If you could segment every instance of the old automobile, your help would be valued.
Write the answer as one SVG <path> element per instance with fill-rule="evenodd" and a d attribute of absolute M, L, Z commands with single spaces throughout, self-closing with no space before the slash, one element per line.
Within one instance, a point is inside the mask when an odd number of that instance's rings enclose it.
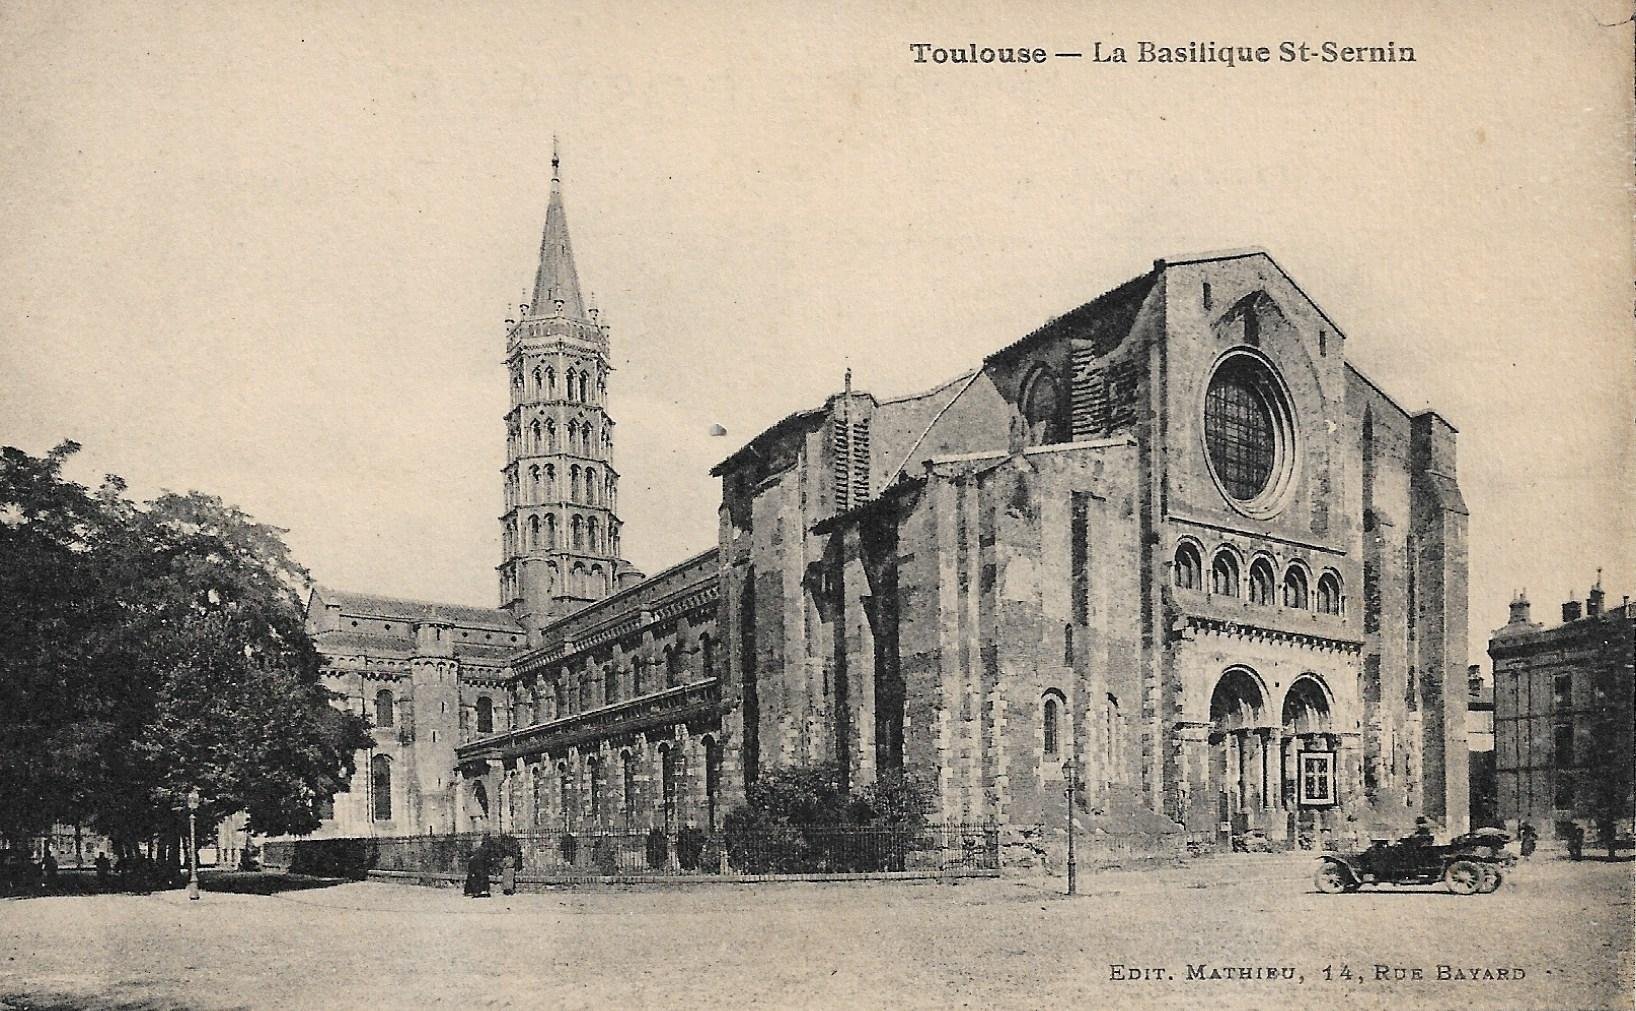
<path fill-rule="evenodd" d="M 1319 891 L 1327 893 L 1353 892 L 1366 885 L 1428 885 L 1442 882 L 1455 894 L 1491 893 L 1499 888 L 1511 859 L 1503 847 L 1508 838 L 1490 830 L 1458 837 L 1441 846 L 1424 836 L 1411 836 L 1397 840 L 1376 839 L 1362 852 L 1324 854 L 1313 881 Z"/>

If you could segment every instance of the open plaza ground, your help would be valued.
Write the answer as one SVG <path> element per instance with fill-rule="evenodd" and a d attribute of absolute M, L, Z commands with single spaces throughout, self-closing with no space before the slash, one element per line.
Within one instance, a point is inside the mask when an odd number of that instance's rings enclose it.
<path fill-rule="evenodd" d="M 851 883 L 579 888 L 473 900 L 452 889 L 230 875 L 209 880 L 203 900 L 191 903 L 180 889 L 145 895 L 70 895 L 0 901 L 0 1008 L 815 1007 L 1103 1007 L 1630 1008 L 1632 864 L 1536 858 L 1520 867 L 1496 894 L 1458 897 L 1439 889 L 1393 889 L 1329 896 L 1312 890 L 1310 856 L 1215 857 L 1157 869 L 1084 871 L 1078 898 L 1064 897 L 1060 880 L 1012 877 L 959 883 Z"/>

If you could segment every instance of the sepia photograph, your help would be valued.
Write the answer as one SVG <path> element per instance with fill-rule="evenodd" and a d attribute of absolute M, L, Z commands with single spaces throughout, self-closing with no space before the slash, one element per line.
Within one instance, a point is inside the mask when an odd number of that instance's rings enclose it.
<path fill-rule="evenodd" d="M 0 2 L 0 973 L 0 1011 L 471 1007 L 1628 1009 L 1636 999 L 1636 431 L 1635 22 L 1628 2 L 885 3 L 295 2 Z"/>

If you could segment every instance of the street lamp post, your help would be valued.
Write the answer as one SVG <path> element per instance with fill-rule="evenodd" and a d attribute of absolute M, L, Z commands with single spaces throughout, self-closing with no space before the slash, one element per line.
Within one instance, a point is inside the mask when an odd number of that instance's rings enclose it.
<path fill-rule="evenodd" d="M 200 895 L 197 860 L 196 827 L 196 813 L 200 803 L 200 794 L 196 788 L 189 791 L 186 799 L 189 812 L 189 879 L 187 891 L 189 900 L 198 900 Z"/>
<path fill-rule="evenodd" d="M 1076 789 L 1077 785 L 1075 764 L 1071 758 L 1062 764 L 1067 780 L 1067 786 L 1065 792 L 1067 803 L 1067 894 L 1071 896 L 1077 894 L 1074 813 Z"/>

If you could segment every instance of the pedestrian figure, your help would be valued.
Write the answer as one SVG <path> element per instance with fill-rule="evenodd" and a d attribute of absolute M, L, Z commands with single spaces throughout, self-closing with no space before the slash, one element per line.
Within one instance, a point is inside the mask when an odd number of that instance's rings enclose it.
<path fill-rule="evenodd" d="M 489 872 L 486 850 L 480 845 L 473 853 L 468 863 L 468 870 L 465 885 L 465 895 L 469 897 L 490 897 Z"/>
<path fill-rule="evenodd" d="M 1423 816 L 1417 816 L 1415 824 L 1415 831 L 1409 839 L 1419 845 L 1430 845 L 1434 843 L 1434 835 L 1429 820 Z"/>
<path fill-rule="evenodd" d="M 43 875 L 43 888 L 48 891 L 55 891 L 57 884 L 57 878 L 58 864 L 50 848 L 46 846 L 41 864 Z"/>
<path fill-rule="evenodd" d="M 1537 843 L 1537 831 L 1529 821 L 1523 821 L 1519 827 L 1519 835 L 1521 855 L 1525 858 L 1530 857 L 1534 851 Z"/>
<path fill-rule="evenodd" d="M 99 890 L 107 890 L 110 880 L 111 864 L 107 855 L 103 852 L 99 851 L 95 861 L 97 883 Z"/>
<path fill-rule="evenodd" d="M 517 861 L 515 856 L 508 852 L 504 856 L 501 861 L 502 873 L 502 891 L 504 895 L 511 895 L 515 893 L 516 885 L 516 875 Z"/>
<path fill-rule="evenodd" d="M 1571 859 L 1576 861 L 1581 860 L 1585 835 L 1584 828 L 1576 822 L 1572 822 L 1567 827 L 1565 838 Z"/>

